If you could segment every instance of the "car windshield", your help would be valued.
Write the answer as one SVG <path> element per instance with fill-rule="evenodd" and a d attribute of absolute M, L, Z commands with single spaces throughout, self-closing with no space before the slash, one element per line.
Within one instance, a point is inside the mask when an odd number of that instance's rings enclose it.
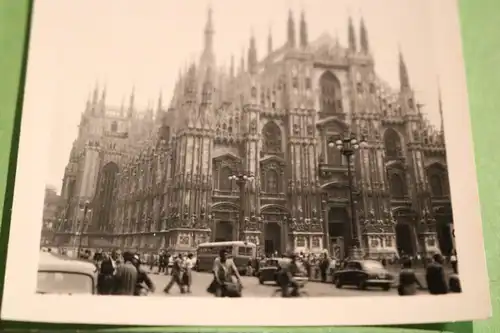
<path fill-rule="evenodd" d="M 377 261 L 364 261 L 362 264 L 365 269 L 370 270 L 379 270 L 384 269 L 383 265 L 379 262 Z"/>
<path fill-rule="evenodd" d="M 37 293 L 44 294 L 93 294 L 93 282 L 91 277 L 84 274 L 64 272 L 45 272 L 38 272 L 37 283 Z"/>

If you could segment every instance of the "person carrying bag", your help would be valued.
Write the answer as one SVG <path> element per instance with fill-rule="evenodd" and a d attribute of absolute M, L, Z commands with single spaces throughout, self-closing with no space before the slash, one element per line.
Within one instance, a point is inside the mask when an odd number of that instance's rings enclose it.
<path fill-rule="evenodd" d="M 232 297 L 234 298 L 242 296 L 242 287 L 241 278 L 233 260 L 227 258 L 227 253 L 225 249 L 221 249 L 219 256 L 214 261 L 214 265 L 213 269 L 214 279 L 207 289 L 207 292 L 213 294 L 217 297 Z M 233 276 L 236 276 L 237 282 L 233 282 Z"/>

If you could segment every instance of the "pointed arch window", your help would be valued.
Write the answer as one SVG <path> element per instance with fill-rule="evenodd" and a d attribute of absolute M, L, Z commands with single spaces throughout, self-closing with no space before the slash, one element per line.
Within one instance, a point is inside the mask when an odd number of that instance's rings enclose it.
<path fill-rule="evenodd" d="M 442 178 L 440 175 L 434 174 L 435 175 L 431 175 L 429 180 L 431 192 L 433 196 L 440 197 L 444 196 L 444 190 L 443 185 Z"/>
<path fill-rule="evenodd" d="M 386 152 L 386 157 L 389 158 L 397 158 L 402 157 L 402 144 L 400 136 L 394 129 L 390 128 L 385 131 L 384 136 L 384 144 Z"/>
<path fill-rule="evenodd" d="M 268 170 L 266 173 L 266 185 L 265 187 L 266 193 L 272 194 L 276 194 L 279 193 L 279 176 L 276 170 Z"/>
<path fill-rule="evenodd" d="M 340 150 L 335 147 L 329 147 L 328 143 L 329 141 L 330 140 L 326 140 L 326 147 L 327 151 L 326 158 L 326 162 L 328 165 L 337 166 L 342 166 L 343 164 L 343 159 Z"/>
<path fill-rule="evenodd" d="M 267 123 L 264 127 L 262 131 L 263 143 L 263 152 L 270 154 L 282 153 L 282 139 L 281 130 L 277 124 L 271 121 Z"/>
<path fill-rule="evenodd" d="M 438 165 L 432 165 L 428 170 L 428 176 L 429 188 L 432 196 L 437 197 L 444 197 L 449 195 L 449 189 L 447 176 L 446 171 L 442 166 Z"/>
<path fill-rule="evenodd" d="M 96 211 L 93 215 L 96 219 L 95 229 L 102 231 L 110 230 L 112 223 L 113 213 L 119 168 L 116 163 L 110 162 L 105 165 L 101 170 L 99 174 L 99 182 L 95 205 Z"/>
<path fill-rule="evenodd" d="M 391 172 L 389 175 L 389 180 L 391 196 L 394 198 L 403 198 L 405 197 L 407 193 L 406 188 L 406 183 L 404 178 L 404 174 L 400 172 Z"/>
<path fill-rule="evenodd" d="M 342 112 L 341 91 L 341 86 L 339 81 L 337 77 L 331 72 L 327 71 L 320 78 L 320 103 L 321 111 L 325 113 L 337 113 Z"/>
<path fill-rule="evenodd" d="M 221 168 L 219 175 L 219 190 L 224 191 L 231 191 L 232 189 L 232 181 L 228 178 L 233 175 L 231 168 L 227 166 L 225 166 Z"/>

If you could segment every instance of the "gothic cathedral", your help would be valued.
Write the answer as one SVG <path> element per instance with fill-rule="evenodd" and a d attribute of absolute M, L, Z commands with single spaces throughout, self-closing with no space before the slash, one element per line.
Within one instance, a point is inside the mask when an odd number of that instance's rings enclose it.
<path fill-rule="evenodd" d="M 287 23 L 287 42 L 276 49 L 269 35 L 266 56 L 258 58 L 254 36 L 250 38 L 248 52 L 237 66 L 233 57 L 228 69 L 217 66 L 213 44 L 214 34 L 212 13 L 209 9 L 204 35 L 204 47 L 200 60 L 181 70 L 169 105 L 165 107 L 160 97 L 157 106 L 141 110 L 135 105 L 133 91 L 127 106 L 113 107 L 106 102 L 106 90 L 96 89 L 87 102 L 64 176 L 62 194 L 66 204 L 60 215 L 60 223 L 55 242 L 61 246 L 72 246 L 77 234 L 83 239 L 83 247 L 100 248 L 114 247 L 152 252 L 165 249 L 175 252 L 194 251 L 199 243 L 208 241 L 243 240 L 256 243 L 261 252 L 308 251 L 328 250 L 343 256 L 353 240 L 354 228 L 359 230 L 359 245 L 368 256 L 375 257 L 432 252 L 450 253 L 454 247 L 451 206 L 443 128 L 433 128 L 421 113 L 422 105 L 416 101 L 403 55 L 399 57 L 400 88 L 392 89 L 377 76 L 366 27 L 362 19 L 358 31 L 349 18 L 347 48 L 326 33 L 309 42 L 307 24 L 303 12 L 297 25 L 291 11 Z M 354 153 L 349 164 L 339 150 L 328 143 L 348 134 L 366 140 L 366 145 Z M 254 177 L 241 192 L 230 176 L 246 173 Z M 241 234 L 234 231 L 239 220 L 244 221 Z M 82 215 L 84 202 L 89 205 L 91 213 Z M 348 175 L 352 175 L 352 186 L 348 186 Z"/>

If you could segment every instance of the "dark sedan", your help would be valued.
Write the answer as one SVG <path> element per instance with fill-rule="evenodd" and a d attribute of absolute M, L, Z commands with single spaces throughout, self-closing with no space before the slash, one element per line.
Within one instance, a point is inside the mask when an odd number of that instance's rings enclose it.
<path fill-rule="evenodd" d="M 337 288 L 341 288 L 343 286 L 355 286 L 362 290 L 366 289 L 368 287 L 380 287 L 384 290 L 389 291 L 394 281 L 394 277 L 386 270 L 380 262 L 373 260 L 353 260 L 348 262 L 344 268 L 334 273 L 333 278 L 333 282 Z"/>
<path fill-rule="evenodd" d="M 285 259 L 277 258 L 268 258 L 260 262 L 260 264 L 259 271 L 257 275 L 260 284 L 264 284 L 266 282 L 275 282 L 276 284 L 276 273 L 279 269 L 279 261 Z"/>

